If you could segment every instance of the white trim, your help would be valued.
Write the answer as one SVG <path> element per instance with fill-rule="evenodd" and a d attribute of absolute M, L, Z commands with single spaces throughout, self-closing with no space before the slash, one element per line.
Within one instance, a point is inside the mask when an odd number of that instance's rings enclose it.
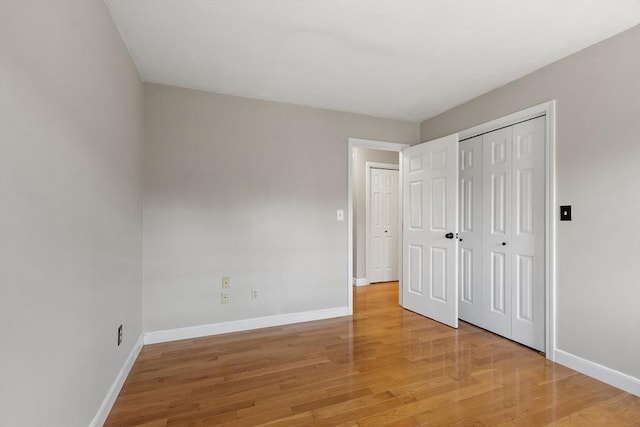
<path fill-rule="evenodd" d="M 556 236 L 556 166 L 555 162 L 556 152 L 556 116 L 555 107 L 556 101 L 552 100 L 546 104 L 545 109 L 547 134 L 546 139 L 545 165 L 546 171 L 545 182 L 546 204 L 547 208 L 545 214 L 545 244 L 546 286 L 545 293 L 547 301 L 546 310 L 546 322 L 547 328 L 545 336 L 546 340 L 547 358 L 555 362 L 556 357 Z"/>
<path fill-rule="evenodd" d="M 405 148 L 409 147 L 411 144 L 396 143 L 376 140 L 372 140 L 355 138 L 348 138 L 348 143 L 350 147 L 366 148 L 371 149 L 386 151 L 390 151 L 401 152 Z"/>
<path fill-rule="evenodd" d="M 371 266 L 371 253 L 370 249 L 371 245 L 370 213 L 370 176 L 372 168 L 380 169 L 393 170 L 399 171 L 399 164 L 372 162 L 366 162 L 365 165 L 365 240 L 365 270 L 367 277 L 373 277 L 370 270 Z M 398 222 L 397 228 L 398 232 L 402 230 L 401 223 L 401 219 L 398 214 Z M 400 176 L 398 176 L 398 194 L 399 192 L 399 186 Z M 398 200 L 397 201 L 399 206 L 401 201 L 397 193 Z M 396 239 L 398 242 L 398 237 L 396 234 Z M 400 265 L 396 268 L 399 269 Z M 398 210 L 398 213 L 402 212 Z"/>
<path fill-rule="evenodd" d="M 458 132 L 460 140 L 466 139 L 485 133 L 495 130 L 502 127 L 509 126 L 518 122 L 527 120 L 544 114 L 548 114 L 550 107 L 554 110 L 555 104 L 555 100 L 546 102 L 528 108 L 496 119 L 491 121 L 474 126 Z"/>
<path fill-rule="evenodd" d="M 141 334 L 117 376 L 109 389 L 104 399 L 92 421 L 90 422 L 89 427 L 98 427 L 103 426 L 119 394 L 126 379 L 138 356 L 143 346 L 143 335 Z"/>
<path fill-rule="evenodd" d="M 370 284 L 370 283 L 366 277 L 364 278 L 354 278 L 353 281 L 353 285 L 356 286 L 366 286 Z"/>
<path fill-rule="evenodd" d="M 368 279 L 365 277 L 355 278 L 354 276 L 353 281 L 353 286 L 365 286 L 369 285 L 369 279 Z"/>
<path fill-rule="evenodd" d="M 575 355 L 559 349 L 555 349 L 555 362 L 570 368 L 581 373 L 594 378 L 612 386 L 620 389 L 640 397 L 640 379 L 620 372 L 594 362 L 587 360 Z"/>
<path fill-rule="evenodd" d="M 192 338 L 258 329 L 263 328 L 339 317 L 352 315 L 348 307 L 337 307 L 334 308 L 303 312 L 276 315 L 245 319 L 233 321 L 173 329 L 148 332 L 144 333 L 144 344 L 152 344 Z"/>
<path fill-rule="evenodd" d="M 353 267 L 353 176 L 353 148 L 365 148 L 397 152 L 401 153 L 403 149 L 411 145 L 405 144 L 388 142 L 353 138 L 348 138 L 348 149 L 347 153 L 348 159 L 347 187 L 348 220 L 347 240 L 348 248 L 348 263 L 346 285 L 347 283 L 348 304 L 349 314 L 353 314 L 353 296 L 352 289 Z M 400 154 L 399 159 L 399 174 L 401 177 L 402 165 L 402 157 Z M 400 179 L 398 199 L 401 200 L 402 194 L 402 185 Z M 402 259 L 401 248 L 398 253 L 399 262 L 401 263 Z M 402 284 L 402 272 L 400 268 L 399 273 L 399 280 Z M 400 234 L 398 242 L 400 249 L 401 247 L 401 236 Z M 403 204 L 399 202 L 399 210 Z M 399 211 L 400 218 L 403 212 Z M 398 233 L 401 234 L 401 229 Z"/>
<path fill-rule="evenodd" d="M 465 139 L 542 115 L 546 115 L 545 185 L 545 280 L 545 311 L 546 315 L 545 324 L 545 347 L 546 357 L 550 360 L 555 361 L 556 353 L 556 239 L 556 171 L 555 167 L 556 139 L 555 100 L 551 100 L 482 124 L 463 130 L 459 134 L 461 140 Z"/>

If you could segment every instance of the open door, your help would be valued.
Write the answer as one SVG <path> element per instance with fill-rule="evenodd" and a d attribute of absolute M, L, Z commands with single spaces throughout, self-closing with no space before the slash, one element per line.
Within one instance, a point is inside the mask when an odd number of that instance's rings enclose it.
<path fill-rule="evenodd" d="M 403 149 L 403 267 L 402 306 L 407 309 L 455 328 L 458 328 L 458 302 L 457 285 L 458 265 L 457 242 L 458 211 L 458 134 L 449 136 Z"/>

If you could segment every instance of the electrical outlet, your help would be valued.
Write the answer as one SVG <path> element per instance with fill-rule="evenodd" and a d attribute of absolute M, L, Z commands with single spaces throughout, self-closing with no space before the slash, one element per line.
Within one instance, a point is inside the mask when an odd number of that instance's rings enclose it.
<path fill-rule="evenodd" d="M 228 304 L 230 301 L 230 297 L 229 293 L 223 292 L 221 294 L 221 304 Z"/>
<path fill-rule="evenodd" d="M 259 295 L 258 289 L 251 289 L 251 299 L 253 300 L 257 300 Z"/>
<path fill-rule="evenodd" d="M 117 330 L 117 345 L 120 346 L 122 342 L 123 336 L 123 325 L 120 325 Z"/>
<path fill-rule="evenodd" d="M 230 288 L 230 277 L 222 277 L 222 288 Z"/>

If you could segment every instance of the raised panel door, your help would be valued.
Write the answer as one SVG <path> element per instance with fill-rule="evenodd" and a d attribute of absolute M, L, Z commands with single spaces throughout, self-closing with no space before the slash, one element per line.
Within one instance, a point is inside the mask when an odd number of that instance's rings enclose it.
<path fill-rule="evenodd" d="M 544 350 L 545 300 L 545 265 L 544 246 L 545 231 L 544 227 L 545 197 L 544 161 L 545 155 L 545 116 L 513 125 L 512 179 L 513 197 L 511 245 L 512 263 L 512 339 L 526 345 L 539 350 Z"/>
<path fill-rule="evenodd" d="M 382 281 L 394 281 L 398 280 L 398 247 L 397 245 L 398 237 L 398 171 L 397 170 L 388 169 L 383 171 L 382 182 L 382 195 L 383 199 L 382 208 L 382 227 L 383 235 L 382 239 L 384 247 L 382 252 L 383 254 L 381 266 Z"/>
<path fill-rule="evenodd" d="M 511 315 L 512 311 L 511 290 L 511 230 L 512 190 L 511 173 L 512 128 L 508 127 L 483 135 L 483 186 L 482 195 L 483 199 L 482 266 L 482 283 L 484 299 L 482 313 L 482 327 L 506 337 L 511 337 Z"/>
<path fill-rule="evenodd" d="M 457 134 L 411 147 L 404 150 L 403 189 L 404 187 L 403 214 L 403 261 L 403 307 L 456 328 L 458 323 L 457 252 L 457 240 L 450 237 L 456 234 L 458 217 L 458 139 Z"/>
<path fill-rule="evenodd" d="M 372 283 L 398 280 L 397 244 L 398 232 L 398 171 L 391 169 L 372 168 L 370 170 L 369 220 L 370 234 L 370 241 L 367 268 L 367 279 Z"/>
<path fill-rule="evenodd" d="M 482 163 L 482 135 L 460 142 L 459 147 L 460 177 L 459 182 L 459 205 L 460 209 L 459 222 L 459 319 L 478 325 L 482 325 L 482 306 L 483 302 L 482 287 L 482 184 L 483 180 Z"/>

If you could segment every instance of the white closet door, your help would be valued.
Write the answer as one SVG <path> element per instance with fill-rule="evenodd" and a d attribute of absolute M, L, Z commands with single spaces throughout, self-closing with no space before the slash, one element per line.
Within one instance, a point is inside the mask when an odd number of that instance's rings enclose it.
<path fill-rule="evenodd" d="M 482 162 L 483 151 L 482 136 L 478 136 L 464 141 L 459 144 L 460 177 L 459 182 L 459 204 L 460 208 L 459 225 L 459 319 L 481 326 L 483 323 L 482 314 L 482 183 L 483 179 Z"/>
<path fill-rule="evenodd" d="M 545 227 L 544 222 L 545 194 L 544 165 L 545 118 L 541 117 L 536 119 L 513 125 L 512 176 L 513 199 L 511 244 L 510 248 L 512 260 L 512 339 L 533 348 L 540 350 L 544 350 L 544 297 L 545 293 L 544 284 L 544 249 Z"/>
<path fill-rule="evenodd" d="M 500 335 L 511 337 L 511 310 L 512 306 L 511 287 L 511 208 L 512 204 L 511 183 L 511 168 L 512 126 L 483 135 L 483 167 L 484 171 L 483 188 L 483 292 L 484 299 L 483 308 L 483 327 Z"/>
<path fill-rule="evenodd" d="M 457 241 L 455 237 L 458 219 L 458 134 L 449 136 L 407 148 L 403 153 L 403 307 L 453 327 L 458 328 L 458 284 Z"/>

